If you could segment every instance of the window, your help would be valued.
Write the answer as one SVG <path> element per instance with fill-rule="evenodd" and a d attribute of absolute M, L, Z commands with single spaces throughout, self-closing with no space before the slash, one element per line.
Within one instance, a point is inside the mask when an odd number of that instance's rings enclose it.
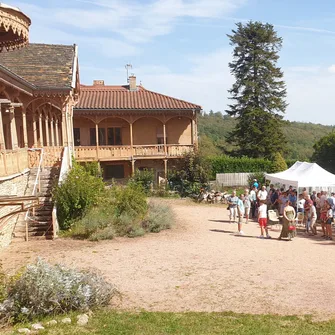
<path fill-rule="evenodd" d="M 74 128 L 74 144 L 75 146 L 79 146 L 81 145 L 80 142 L 80 128 Z"/>
<path fill-rule="evenodd" d="M 106 145 L 106 129 L 104 128 L 99 128 L 98 131 L 99 141 L 99 145 Z M 90 128 L 90 144 L 91 146 L 95 146 L 97 144 L 96 141 L 96 129 L 94 128 Z"/>
<path fill-rule="evenodd" d="M 116 178 L 114 179 L 119 179 L 124 178 L 124 165 L 106 165 L 104 168 L 105 174 L 105 178 L 107 179 Z"/>
<path fill-rule="evenodd" d="M 122 141 L 121 128 L 109 128 L 107 129 L 108 145 L 122 145 Z"/>

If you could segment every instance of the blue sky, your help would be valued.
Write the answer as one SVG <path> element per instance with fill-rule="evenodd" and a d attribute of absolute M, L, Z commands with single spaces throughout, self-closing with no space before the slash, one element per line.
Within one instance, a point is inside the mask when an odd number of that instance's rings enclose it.
<path fill-rule="evenodd" d="M 292 121 L 314 122 L 324 124 L 335 124 L 335 101 L 334 97 L 335 83 L 335 2 L 330 0 L 314 1 L 290 0 L 138 0 L 60 0 L 12 1 L 6 0 L 8 4 L 18 7 L 32 18 L 31 35 L 31 42 L 65 44 L 78 44 L 81 82 L 90 85 L 94 79 L 104 79 L 106 84 L 126 84 L 126 74 L 124 65 L 130 62 L 133 66 L 132 71 L 146 88 L 202 105 L 204 110 L 225 111 L 228 100 L 228 90 L 235 79 L 229 74 L 228 63 L 231 59 L 232 49 L 226 36 L 234 27 L 236 22 L 251 20 L 257 20 L 273 24 L 278 33 L 284 40 L 279 62 L 283 70 L 288 92 L 287 102 L 289 103 L 285 118 Z"/>

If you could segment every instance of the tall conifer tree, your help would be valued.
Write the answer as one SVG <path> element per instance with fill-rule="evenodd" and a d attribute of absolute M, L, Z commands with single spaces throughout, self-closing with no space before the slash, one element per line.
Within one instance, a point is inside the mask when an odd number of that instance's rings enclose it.
<path fill-rule="evenodd" d="M 282 46 L 282 38 L 278 37 L 276 32 L 271 24 L 251 21 L 244 25 L 237 22 L 237 29 L 232 31 L 233 35 L 228 35 L 231 44 L 234 48 L 233 55 L 233 61 L 228 64 L 236 80 L 229 92 L 235 103 L 230 105 L 227 111 L 229 115 L 237 117 L 238 123 L 229 137 L 230 142 L 237 144 L 240 148 L 238 154 L 253 157 L 271 157 L 277 152 L 283 153 L 286 143 L 281 127 L 283 115 L 287 106 L 285 101 L 286 93 L 286 87 L 283 79 L 283 73 L 277 65 L 279 57 L 278 53 Z"/>

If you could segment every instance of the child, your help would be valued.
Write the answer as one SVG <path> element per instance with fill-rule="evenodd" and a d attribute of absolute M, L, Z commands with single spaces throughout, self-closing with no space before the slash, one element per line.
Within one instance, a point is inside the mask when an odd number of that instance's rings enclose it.
<path fill-rule="evenodd" d="M 264 238 L 264 230 L 266 233 L 266 238 L 271 238 L 268 233 L 267 222 L 267 206 L 264 200 L 260 200 L 260 205 L 258 209 L 258 221 L 261 229 L 261 233 L 260 238 Z"/>

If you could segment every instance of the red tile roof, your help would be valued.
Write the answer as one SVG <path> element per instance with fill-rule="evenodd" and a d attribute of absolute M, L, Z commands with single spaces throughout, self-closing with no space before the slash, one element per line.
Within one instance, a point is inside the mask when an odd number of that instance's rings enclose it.
<path fill-rule="evenodd" d="M 77 103 L 75 110 L 99 110 L 103 109 L 122 110 L 178 110 L 201 109 L 201 106 L 195 104 L 147 90 L 141 86 L 138 86 L 136 91 L 130 91 L 128 85 L 124 86 L 89 86 L 81 85 L 81 92 L 78 105 Z"/>

